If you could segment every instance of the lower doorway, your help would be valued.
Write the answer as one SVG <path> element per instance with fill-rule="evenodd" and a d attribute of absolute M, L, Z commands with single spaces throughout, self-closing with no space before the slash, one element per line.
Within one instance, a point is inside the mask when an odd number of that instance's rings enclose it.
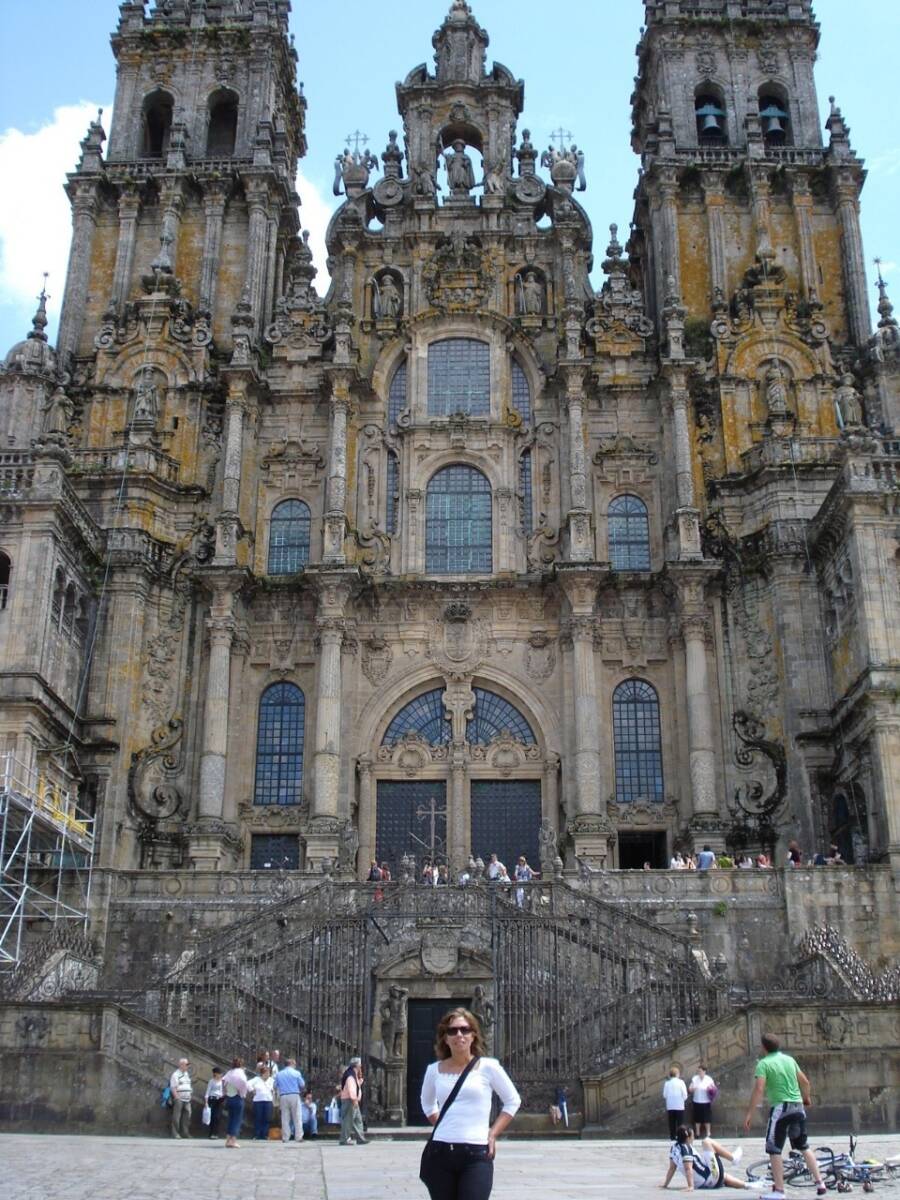
<path fill-rule="evenodd" d="M 451 999 L 429 1000 L 408 1000 L 406 1112 L 408 1125 L 424 1126 L 428 1124 L 421 1106 L 421 1089 L 426 1069 L 435 1059 L 434 1043 L 437 1026 L 442 1016 L 453 1007 L 469 1007 L 470 997 Z"/>
<path fill-rule="evenodd" d="M 624 870 L 641 870 L 647 862 L 652 869 L 664 869 L 668 867 L 667 848 L 667 836 L 665 831 L 620 832 L 618 836 L 618 868 Z"/>

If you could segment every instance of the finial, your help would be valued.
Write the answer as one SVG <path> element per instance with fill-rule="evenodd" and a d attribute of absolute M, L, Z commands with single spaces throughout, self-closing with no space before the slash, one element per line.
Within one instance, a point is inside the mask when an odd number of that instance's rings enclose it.
<path fill-rule="evenodd" d="M 610 242 L 606 251 L 608 259 L 619 259 L 622 257 L 623 249 L 617 238 L 618 226 L 615 222 L 609 225 L 610 237 Z"/>
<path fill-rule="evenodd" d="M 883 260 L 877 256 L 874 261 L 878 271 L 877 284 L 879 294 L 878 311 L 880 315 L 879 327 L 896 326 L 896 321 L 893 315 L 893 307 L 887 294 L 887 285 L 883 278 L 881 269 Z"/>
<path fill-rule="evenodd" d="M 46 284 L 48 277 L 48 273 L 44 271 L 42 289 L 38 299 L 38 308 L 32 322 L 33 329 L 28 334 L 28 339 L 35 339 L 46 342 L 47 338 L 44 331 L 48 323 L 46 311 L 46 303 L 49 297 L 46 291 Z"/>

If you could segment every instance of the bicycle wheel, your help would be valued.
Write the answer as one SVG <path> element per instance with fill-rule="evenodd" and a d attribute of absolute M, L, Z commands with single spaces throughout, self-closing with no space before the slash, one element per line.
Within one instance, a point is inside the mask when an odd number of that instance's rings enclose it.
<path fill-rule="evenodd" d="M 789 1186 L 801 1188 L 806 1187 L 814 1187 L 816 1182 L 805 1162 L 801 1162 L 795 1164 L 785 1163 L 784 1172 L 785 1184 Z"/>
<path fill-rule="evenodd" d="M 761 1181 L 771 1182 L 771 1172 L 769 1159 L 765 1158 L 751 1163 L 747 1165 L 745 1171 L 747 1179 L 751 1181 L 763 1180 Z"/>

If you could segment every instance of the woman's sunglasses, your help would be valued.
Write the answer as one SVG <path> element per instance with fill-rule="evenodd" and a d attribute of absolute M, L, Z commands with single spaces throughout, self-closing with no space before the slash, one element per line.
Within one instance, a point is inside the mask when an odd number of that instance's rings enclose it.
<path fill-rule="evenodd" d="M 460 1035 L 464 1036 L 472 1034 L 474 1031 L 472 1027 L 466 1025 L 466 1026 L 449 1027 L 447 1031 L 447 1036 L 455 1036 Z"/>

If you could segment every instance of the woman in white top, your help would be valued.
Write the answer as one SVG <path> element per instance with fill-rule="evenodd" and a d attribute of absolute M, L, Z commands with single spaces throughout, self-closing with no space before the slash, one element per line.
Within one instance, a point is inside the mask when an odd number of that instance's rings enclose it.
<path fill-rule="evenodd" d="M 686 1085 L 681 1078 L 678 1066 L 673 1065 L 670 1070 L 670 1074 L 663 1087 L 663 1096 L 667 1111 L 670 1140 L 674 1140 L 679 1126 L 683 1125 L 685 1106 L 688 1094 Z"/>
<path fill-rule="evenodd" d="M 707 1072 L 706 1065 L 700 1064 L 698 1071 L 692 1078 L 688 1088 L 692 1102 L 692 1116 L 694 1128 L 698 1137 L 709 1137 L 711 1133 L 711 1105 L 717 1090 L 714 1080 Z"/>
<path fill-rule="evenodd" d="M 488 1200 L 492 1187 L 496 1140 L 507 1127 L 520 1107 L 521 1100 L 511 1080 L 497 1060 L 486 1056 L 486 1049 L 479 1021 L 473 1013 L 463 1008 L 456 1008 L 445 1014 L 438 1026 L 435 1049 L 438 1061 L 429 1066 L 424 1077 L 421 1095 L 422 1108 L 431 1125 L 437 1124 L 440 1113 L 459 1077 L 471 1062 L 475 1061 L 455 1099 L 433 1136 L 436 1149 L 437 1169 L 429 1189 L 432 1200 Z M 504 1106 L 492 1126 L 489 1122 L 492 1100 L 495 1091 Z"/>
<path fill-rule="evenodd" d="M 264 1065 L 259 1070 L 259 1074 L 250 1080 L 247 1087 L 248 1094 L 252 1096 L 252 1104 L 254 1119 L 254 1140 L 268 1140 L 269 1130 L 271 1123 L 274 1104 L 274 1080 L 268 1067 Z"/>

